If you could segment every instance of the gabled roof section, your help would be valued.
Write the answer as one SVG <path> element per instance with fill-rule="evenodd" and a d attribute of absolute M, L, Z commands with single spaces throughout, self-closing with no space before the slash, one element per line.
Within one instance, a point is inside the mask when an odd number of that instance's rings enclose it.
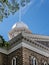
<path fill-rule="evenodd" d="M 14 43 L 18 44 L 15 42 L 20 42 L 24 41 L 25 42 L 26 41 L 31 43 L 35 43 L 36 45 L 39 44 L 37 45 L 45 48 L 49 48 L 49 36 L 44 36 L 40 35 L 32 34 L 22 32 L 15 37 L 9 41 L 10 45 L 14 45 Z"/>
<path fill-rule="evenodd" d="M 0 52 L 7 54 L 9 54 L 19 48 L 24 47 L 31 50 L 43 55 L 47 57 L 49 57 L 49 46 L 45 45 L 46 42 L 48 42 L 47 45 L 49 42 L 49 36 L 45 36 L 32 34 L 27 33 L 23 32 L 20 33 L 9 41 L 10 45 L 8 49 L 2 49 L 4 48 L 1 49 L 0 47 Z M 42 41 L 43 41 L 43 42 L 39 42 Z M 42 43 L 44 42 L 44 44 Z"/>

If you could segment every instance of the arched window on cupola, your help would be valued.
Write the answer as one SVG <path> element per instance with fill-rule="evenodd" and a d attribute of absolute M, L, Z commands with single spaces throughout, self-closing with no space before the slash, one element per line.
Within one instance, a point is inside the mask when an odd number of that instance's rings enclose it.
<path fill-rule="evenodd" d="M 29 63 L 30 61 L 30 65 L 38 65 L 37 59 L 35 57 L 31 56 L 30 59 Z"/>

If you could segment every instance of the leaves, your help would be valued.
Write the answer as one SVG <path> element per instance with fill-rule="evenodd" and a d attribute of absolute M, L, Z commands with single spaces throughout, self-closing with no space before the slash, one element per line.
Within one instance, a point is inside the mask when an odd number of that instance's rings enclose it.
<path fill-rule="evenodd" d="M 21 6 L 23 7 L 29 3 L 31 1 L 29 0 L 21 0 Z"/>
<path fill-rule="evenodd" d="M 9 43 L 8 42 L 4 40 L 3 36 L 0 35 L 0 47 L 3 47 L 8 48 L 9 47 Z"/>
<path fill-rule="evenodd" d="M 13 5 L 9 3 L 8 6 L 9 10 L 12 14 L 18 11 L 19 9 L 19 4 L 17 2 Z"/>
<path fill-rule="evenodd" d="M 8 0 L 2 0 L 3 3 L 8 3 Z"/>
<path fill-rule="evenodd" d="M 20 3 L 16 0 L 9 0 L 11 1 L 7 0 L 0 0 L 0 21 L 4 20 L 3 19 L 3 18 L 7 18 L 11 13 L 14 14 L 16 13 L 14 12 L 16 12 L 20 9 L 20 5 L 19 4 L 21 3 L 21 7 L 23 7 L 31 1 L 29 0 L 19 0 L 22 1 Z"/>

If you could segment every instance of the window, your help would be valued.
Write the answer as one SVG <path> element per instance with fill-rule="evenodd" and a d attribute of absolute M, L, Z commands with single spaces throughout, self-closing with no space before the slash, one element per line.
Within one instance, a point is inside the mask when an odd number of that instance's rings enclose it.
<path fill-rule="evenodd" d="M 30 59 L 30 65 L 38 65 L 37 59 L 35 57 L 31 56 Z"/>
<path fill-rule="evenodd" d="M 42 62 L 42 65 L 47 65 L 47 64 L 46 60 L 45 62 Z"/>
<path fill-rule="evenodd" d="M 17 65 L 17 57 L 13 57 L 12 60 L 12 65 Z"/>
<path fill-rule="evenodd" d="M 47 62 L 45 60 L 44 65 L 47 65 Z"/>
<path fill-rule="evenodd" d="M 33 57 L 32 55 L 31 60 L 31 65 L 33 65 L 34 64 Z"/>
<path fill-rule="evenodd" d="M 37 65 L 36 60 L 36 58 L 33 58 L 33 65 Z"/>

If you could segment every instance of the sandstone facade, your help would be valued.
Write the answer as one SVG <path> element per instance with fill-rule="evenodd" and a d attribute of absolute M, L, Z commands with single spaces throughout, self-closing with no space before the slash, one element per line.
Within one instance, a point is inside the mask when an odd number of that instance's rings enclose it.
<path fill-rule="evenodd" d="M 48 65 L 48 57 L 42 55 L 35 52 L 24 47 L 22 47 L 18 49 L 11 53 L 7 55 L 6 55 L 2 53 L 0 53 L 0 65 L 12 65 L 12 59 L 13 57 L 17 57 L 17 61 L 16 65 L 31 65 L 30 62 L 31 62 L 30 59 L 31 56 L 35 57 L 37 59 L 38 65 L 42 65 L 42 61 L 46 61 Z"/>
<path fill-rule="evenodd" d="M 8 56 L 6 54 L 0 53 L 0 65 L 7 65 L 8 63 Z"/>

